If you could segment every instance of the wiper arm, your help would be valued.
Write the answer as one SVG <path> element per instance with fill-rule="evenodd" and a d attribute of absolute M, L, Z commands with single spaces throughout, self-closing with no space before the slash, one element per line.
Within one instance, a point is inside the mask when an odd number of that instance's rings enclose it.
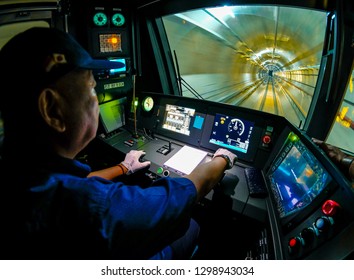
<path fill-rule="evenodd" d="M 182 78 L 180 73 L 178 60 L 177 57 L 176 52 L 174 49 L 175 64 L 176 62 L 177 79 L 178 87 L 180 95 L 182 96 L 182 85 L 187 89 L 198 99 L 204 99 L 191 85 Z"/>

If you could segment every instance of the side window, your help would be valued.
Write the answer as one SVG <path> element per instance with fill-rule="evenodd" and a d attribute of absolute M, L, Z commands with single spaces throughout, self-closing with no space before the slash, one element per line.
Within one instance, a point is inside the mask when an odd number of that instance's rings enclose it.
<path fill-rule="evenodd" d="M 19 33 L 24 31 L 32 27 L 50 27 L 49 23 L 45 21 L 41 21 L 37 20 L 39 21 L 33 21 L 21 22 L 13 23 L 2 25 L 0 27 L 0 49 L 14 36 Z M 1 117 L 1 111 L 0 114 L 0 160 L 1 158 L 2 150 L 2 146 L 4 134 L 3 121 Z"/>
<path fill-rule="evenodd" d="M 338 112 L 334 123 L 328 137 L 327 138 L 327 142 L 331 144 L 341 148 L 354 154 L 354 94 L 353 90 L 354 70 L 353 66 L 352 72 L 347 85 L 346 93 L 343 100 L 340 108 Z"/>
<path fill-rule="evenodd" d="M 24 31 L 32 27 L 50 27 L 49 23 L 45 21 L 29 21 L 25 22 L 20 22 L 2 25 L 0 25 L 0 49 L 14 36 L 19 33 Z"/>

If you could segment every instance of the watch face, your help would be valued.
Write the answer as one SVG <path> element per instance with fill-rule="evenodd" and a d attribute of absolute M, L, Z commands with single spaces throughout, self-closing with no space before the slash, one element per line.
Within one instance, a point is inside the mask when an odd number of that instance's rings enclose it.
<path fill-rule="evenodd" d="M 143 101 L 142 107 L 143 105 L 143 110 L 147 112 L 151 111 L 154 105 L 154 100 L 150 97 L 146 97 Z"/>
<path fill-rule="evenodd" d="M 97 26 L 103 26 L 107 24 L 108 20 L 107 16 L 105 16 L 107 15 L 101 12 L 97 12 L 99 13 L 94 14 L 93 19 L 94 24 Z"/>

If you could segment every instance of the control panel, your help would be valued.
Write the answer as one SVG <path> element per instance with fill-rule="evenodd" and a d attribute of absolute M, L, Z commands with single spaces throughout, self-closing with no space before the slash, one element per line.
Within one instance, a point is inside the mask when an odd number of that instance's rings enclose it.
<path fill-rule="evenodd" d="M 343 259 L 354 251 L 354 240 L 350 237 L 354 230 L 354 193 L 349 183 L 318 147 L 303 133 L 283 118 L 265 113 L 226 105 L 180 97 L 152 94 L 139 94 L 134 101 L 128 98 L 117 103 L 125 108 L 125 117 L 115 112 L 112 116 L 120 119 L 114 121 L 116 133 L 110 134 L 102 133 L 98 136 L 104 143 L 123 153 L 127 153 L 131 150 L 143 150 L 147 153 L 143 159 L 151 161 L 149 169 L 144 171 L 144 176 L 151 181 L 164 177 L 179 177 L 188 174 L 199 164 L 211 160 L 214 152 L 220 147 L 230 150 L 238 156 L 237 164 L 231 169 L 226 171 L 218 190 L 230 199 L 232 211 L 258 221 L 265 225 L 260 231 L 261 246 L 256 245 L 257 258 L 292 259 Z M 257 180 L 248 174 L 247 170 L 257 170 Z M 251 250 L 247 253 L 249 258 L 255 257 L 255 252 Z M 215 196 L 212 192 L 206 199 L 213 201 Z M 131 110 L 132 106 L 137 111 L 132 117 Z M 263 186 L 250 186 L 250 181 Z M 250 187 L 258 191 L 253 192 Z"/>
<path fill-rule="evenodd" d="M 346 242 L 346 239 L 351 239 L 352 230 L 353 216 L 353 212 L 350 206 L 345 201 L 344 197 L 335 194 L 333 198 L 323 201 L 318 209 L 298 226 L 285 235 L 283 242 L 284 253 L 287 259 L 331 259 L 346 258 L 353 250 L 353 242 Z M 331 249 L 334 245 L 335 250 Z"/>
<path fill-rule="evenodd" d="M 112 1 L 78 0 L 72 3 L 71 11 L 72 17 L 69 19 L 77 21 L 73 24 L 75 27 L 75 36 L 78 40 L 88 51 L 93 58 L 97 59 L 117 61 L 121 63 L 121 67 L 114 69 L 95 70 L 93 73 L 97 84 L 95 88 L 98 98 L 100 104 L 127 94 L 131 92 L 133 87 L 132 78 L 135 66 L 133 37 L 132 32 L 134 25 L 131 18 L 131 5 L 128 3 L 113 3 Z"/>

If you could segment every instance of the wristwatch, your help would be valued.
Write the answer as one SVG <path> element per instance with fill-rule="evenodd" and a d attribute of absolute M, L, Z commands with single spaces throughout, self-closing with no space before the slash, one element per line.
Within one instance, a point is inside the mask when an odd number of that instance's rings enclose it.
<path fill-rule="evenodd" d="M 217 157 L 221 157 L 224 158 L 227 162 L 227 164 L 228 168 L 226 169 L 231 169 L 233 166 L 233 161 L 232 163 L 230 159 L 227 155 L 223 154 L 218 154 L 220 155 L 217 155 L 213 158 Z"/>

